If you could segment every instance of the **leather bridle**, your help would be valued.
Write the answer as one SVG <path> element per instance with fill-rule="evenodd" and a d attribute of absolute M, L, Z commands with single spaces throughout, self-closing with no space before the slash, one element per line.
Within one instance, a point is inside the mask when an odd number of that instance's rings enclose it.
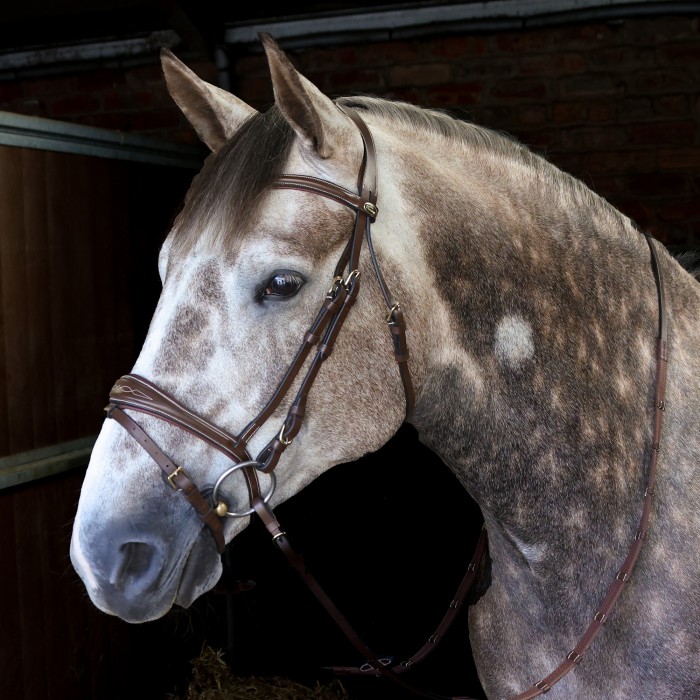
<path fill-rule="evenodd" d="M 237 436 L 226 431 L 192 412 L 167 393 L 145 378 L 132 374 L 123 376 L 112 388 L 107 412 L 135 437 L 161 468 L 169 484 L 183 492 L 214 536 L 220 553 L 224 547 L 221 520 L 222 516 L 239 517 L 253 514 L 253 507 L 243 512 L 230 511 L 218 494 L 222 479 L 240 469 L 246 478 L 251 504 L 261 496 L 257 472 L 269 474 L 272 480 L 271 487 L 263 501 L 268 501 L 275 483 L 274 470 L 284 450 L 290 445 L 301 428 L 308 396 L 323 362 L 330 356 L 339 333 L 359 293 L 361 280 L 359 265 L 361 247 L 366 239 L 370 257 L 387 309 L 387 321 L 404 390 L 406 416 L 411 414 L 415 400 L 413 384 L 408 366 L 409 354 L 406 339 L 406 325 L 401 307 L 394 298 L 381 272 L 371 239 L 371 223 L 378 215 L 376 153 L 373 138 L 368 128 L 354 110 L 340 107 L 358 127 L 364 144 L 364 155 L 358 178 L 358 193 L 353 192 L 336 184 L 313 177 L 300 175 L 282 175 L 271 184 L 274 189 L 295 189 L 326 197 L 350 208 L 356 213 L 353 231 L 336 266 L 333 280 L 322 304 L 299 349 L 267 403 Z M 213 503 L 209 504 L 190 480 L 183 468 L 173 464 L 136 423 L 124 412 L 125 408 L 150 414 L 167 421 L 209 443 L 233 461 L 234 466 L 221 475 L 214 486 Z M 248 450 L 249 442 L 282 403 L 315 347 L 316 351 L 307 368 L 281 427 L 253 461 Z"/>
<path fill-rule="evenodd" d="M 486 532 L 483 528 L 469 567 L 436 631 L 420 649 L 407 660 L 394 665 L 391 658 L 378 656 L 366 645 L 305 566 L 268 504 L 275 487 L 275 468 L 284 450 L 290 445 L 302 426 L 307 399 L 321 366 L 330 355 L 343 324 L 360 290 L 360 253 L 364 240 L 388 311 L 387 320 L 405 394 L 406 416 L 412 414 L 415 398 L 408 362 L 409 356 L 403 311 L 384 281 L 372 243 L 371 224 L 378 215 L 376 152 L 371 133 L 356 111 L 340 105 L 340 109 L 357 125 L 365 147 L 356 193 L 328 181 L 304 175 L 281 175 L 271 186 L 277 189 L 293 189 L 324 196 L 355 211 L 354 228 L 335 269 L 333 282 L 298 351 L 267 403 L 237 436 L 198 416 L 149 380 L 131 373 L 120 378 L 110 392 L 106 415 L 120 423 L 157 463 L 170 487 L 181 492 L 213 535 L 219 553 L 224 552 L 223 518 L 257 514 L 298 573 L 365 660 L 360 667 L 334 667 L 338 673 L 372 674 L 389 678 L 409 691 L 434 699 L 445 697 L 414 688 L 398 677 L 428 655 L 436 647 L 465 600 L 481 566 L 486 550 Z M 612 582 L 602 602 L 579 642 L 553 672 L 510 700 L 529 700 L 545 693 L 579 663 L 606 623 L 636 564 L 647 530 L 654 488 L 665 400 L 667 356 L 667 326 L 661 269 L 653 240 L 646 234 L 658 292 L 659 320 L 656 360 L 654 427 L 642 516 L 624 563 Z M 182 467 L 175 464 L 124 410 L 142 412 L 166 421 L 210 444 L 233 462 L 233 466 L 223 472 L 205 498 Z M 250 440 L 280 406 L 315 348 L 280 430 L 252 460 L 248 449 Z M 239 470 L 245 475 L 251 507 L 241 512 L 230 511 L 227 503 L 219 496 L 220 486 L 227 477 Z M 266 495 L 261 494 L 258 473 L 269 474 L 270 482 Z M 451 700 L 471 700 L 460 696 Z"/>

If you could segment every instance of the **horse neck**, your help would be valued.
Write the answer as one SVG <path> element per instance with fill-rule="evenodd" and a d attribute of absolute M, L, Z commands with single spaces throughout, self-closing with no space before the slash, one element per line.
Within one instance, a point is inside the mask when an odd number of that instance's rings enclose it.
<path fill-rule="evenodd" d="M 471 153 L 461 164 L 450 163 L 443 174 L 428 164 L 416 167 L 409 187 L 419 200 L 437 191 L 448 199 L 421 221 L 423 244 L 435 283 L 432 308 L 424 313 L 428 332 L 420 342 L 433 351 L 426 365 L 414 422 L 423 438 L 452 468 L 509 544 L 521 549 L 545 546 L 555 557 L 558 550 L 573 550 L 583 537 L 608 544 L 607 552 L 624 549 L 637 522 L 644 482 L 658 308 L 655 284 L 644 239 L 621 214 L 563 173 L 540 171 Z"/>

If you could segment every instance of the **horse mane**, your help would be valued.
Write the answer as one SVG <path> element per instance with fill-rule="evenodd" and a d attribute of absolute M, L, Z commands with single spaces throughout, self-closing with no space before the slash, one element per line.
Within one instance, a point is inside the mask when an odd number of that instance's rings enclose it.
<path fill-rule="evenodd" d="M 272 105 L 267 110 L 255 114 L 245 121 L 224 146 L 207 158 L 201 171 L 194 179 L 179 214 L 175 220 L 173 247 L 184 254 L 192 249 L 206 230 L 208 245 L 222 244 L 224 251 L 234 248 L 238 232 L 250 226 L 258 213 L 262 197 L 276 178 L 282 174 L 294 140 L 294 132 L 276 106 Z M 456 142 L 465 146 L 477 154 L 501 164 L 505 171 L 514 162 L 524 166 L 532 174 L 533 192 L 557 192 L 567 206 L 584 207 L 591 213 L 612 220 L 619 227 L 627 228 L 630 220 L 579 180 L 560 169 L 507 134 L 456 118 L 443 111 L 423 108 L 409 103 L 367 96 L 339 97 L 336 102 L 365 112 L 396 126 Z"/>
<path fill-rule="evenodd" d="M 696 281 L 700 282 L 700 250 L 694 250 L 690 251 L 686 251 L 677 253 L 674 256 L 681 266 L 686 270 L 694 277 Z"/>
<path fill-rule="evenodd" d="M 465 146 L 471 153 L 490 159 L 505 170 L 514 163 L 524 166 L 532 175 L 533 196 L 545 196 L 549 200 L 554 192 L 560 197 L 567 208 L 584 208 L 588 213 L 611 221 L 617 229 L 628 229 L 630 223 L 629 218 L 580 180 L 560 169 L 544 157 L 539 155 L 511 135 L 451 115 L 448 111 L 424 108 L 406 102 L 389 100 L 368 96 L 338 98 L 337 103 L 362 110 L 399 126 L 403 126 L 415 132 L 431 133 Z"/>

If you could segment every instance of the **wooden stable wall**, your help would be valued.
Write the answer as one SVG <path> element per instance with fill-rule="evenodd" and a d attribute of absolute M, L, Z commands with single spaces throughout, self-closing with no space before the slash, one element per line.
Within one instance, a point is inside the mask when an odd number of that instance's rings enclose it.
<path fill-rule="evenodd" d="M 197 637 L 174 629 L 174 619 L 133 627 L 96 611 L 68 560 L 70 534 L 89 448 L 81 450 L 99 430 L 108 391 L 115 378 L 131 368 L 158 296 L 157 250 L 199 162 L 190 152 L 186 157 L 140 140 L 121 139 L 96 130 L 60 129 L 53 122 L 0 115 L 0 175 L 0 699 L 5 700 L 79 700 L 164 697 L 179 675 L 188 672 L 187 660 L 199 651 Z M 155 646 L 164 638 L 181 642 L 175 650 Z M 135 689 L 134 675 L 147 674 L 145 682 Z M 153 663 L 164 673 L 151 673 Z"/>

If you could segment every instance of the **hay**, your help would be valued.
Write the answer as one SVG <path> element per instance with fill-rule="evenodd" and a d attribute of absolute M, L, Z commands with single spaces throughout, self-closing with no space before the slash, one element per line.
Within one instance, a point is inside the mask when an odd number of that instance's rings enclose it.
<path fill-rule="evenodd" d="M 327 685 L 322 686 L 317 682 L 315 687 L 311 688 L 290 680 L 278 677 L 262 678 L 253 676 L 244 678 L 235 676 L 224 659 L 221 652 L 205 645 L 200 656 L 192 661 L 192 679 L 184 696 L 169 695 L 167 700 L 325 700 L 350 700 L 350 697 L 340 681 L 334 681 Z"/>

